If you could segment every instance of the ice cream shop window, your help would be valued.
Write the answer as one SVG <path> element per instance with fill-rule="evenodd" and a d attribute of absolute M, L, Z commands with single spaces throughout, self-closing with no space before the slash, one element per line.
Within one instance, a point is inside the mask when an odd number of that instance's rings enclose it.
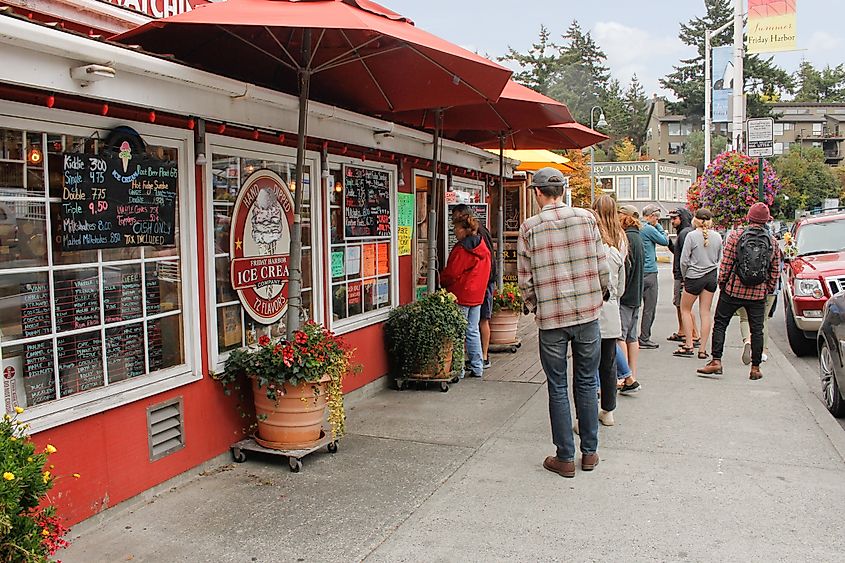
<path fill-rule="evenodd" d="M 89 391 L 97 397 L 116 396 L 152 375 L 187 371 L 179 211 L 179 149 L 150 143 L 121 146 L 108 145 L 97 135 L 79 135 L 0 128 L 0 355 L 2 359 L 4 406 L 8 412 L 17 404 L 45 414 L 92 400 Z"/>
<path fill-rule="evenodd" d="M 211 164 L 211 187 L 213 191 L 213 241 L 215 276 L 216 349 L 218 362 L 229 351 L 256 342 L 261 335 L 282 336 L 285 332 L 287 285 L 287 273 L 283 272 L 289 252 L 293 197 L 296 191 L 303 188 L 302 223 L 302 299 L 307 318 L 313 318 L 312 209 L 310 174 L 306 173 L 303 179 L 296 178 L 294 159 L 251 151 L 220 148 L 214 152 Z"/>
<path fill-rule="evenodd" d="M 392 170 L 365 163 L 352 162 L 342 165 L 333 165 L 330 170 L 329 222 L 331 234 L 330 267 L 332 318 L 335 328 L 354 325 L 356 321 L 367 321 L 387 311 L 394 304 L 395 265 L 394 228 L 392 223 L 394 204 L 394 174 Z"/>

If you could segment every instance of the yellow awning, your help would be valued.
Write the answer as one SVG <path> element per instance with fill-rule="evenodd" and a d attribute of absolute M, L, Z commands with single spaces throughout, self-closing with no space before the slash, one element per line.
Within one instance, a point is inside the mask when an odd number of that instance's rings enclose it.
<path fill-rule="evenodd" d="M 547 150 L 504 150 L 504 156 L 509 159 L 520 161 L 522 163 L 515 169 L 518 171 L 527 171 L 532 172 L 545 167 L 551 167 L 563 172 L 573 172 L 574 168 L 568 164 L 571 160 L 563 156 Z M 490 150 L 489 152 L 498 155 L 498 150 Z"/>

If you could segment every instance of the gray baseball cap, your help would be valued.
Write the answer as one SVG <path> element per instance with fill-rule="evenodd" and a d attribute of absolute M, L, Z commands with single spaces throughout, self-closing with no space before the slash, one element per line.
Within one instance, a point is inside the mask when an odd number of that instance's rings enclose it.
<path fill-rule="evenodd" d="M 656 214 L 661 214 L 661 208 L 657 205 L 653 204 L 649 204 L 643 209 L 642 214 L 643 217 L 647 217 Z"/>
<path fill-rule="evenodd" d="M 537 187 L 539 188 L 553 186 L 564 186 L 564 176 L 558 169 L 547 167 L 539 170 L 534 174 L 531 183 L 529 187 Z"/>

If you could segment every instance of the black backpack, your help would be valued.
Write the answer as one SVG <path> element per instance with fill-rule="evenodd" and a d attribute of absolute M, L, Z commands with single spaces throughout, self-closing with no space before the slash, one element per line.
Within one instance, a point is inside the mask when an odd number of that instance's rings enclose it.
<path fill-rule="evenodd" d="M 739 239 L 734 270 L 743 285 L 751 287 L 756 286 L 768 281 L 770 276 L 771 262 L 774 250 L 771 238 L 765 229 L 758 227 L 751 227 L 744 230 Z"/>

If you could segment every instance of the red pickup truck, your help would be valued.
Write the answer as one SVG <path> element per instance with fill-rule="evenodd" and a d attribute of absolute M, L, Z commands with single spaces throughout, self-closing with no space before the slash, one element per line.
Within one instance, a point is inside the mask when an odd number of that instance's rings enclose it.
<path fill-rule="evenodd" d="M 822 322 L 824 304 L 835 294 L 845 289 L 845 211 L 840 210 L 802 217 L 795 222 L 784 253 L 786 262 L 783 277 L 783 290 L 788 341 L 793 352 L 799 357 L 817 353 L 817 334 Z"/>

